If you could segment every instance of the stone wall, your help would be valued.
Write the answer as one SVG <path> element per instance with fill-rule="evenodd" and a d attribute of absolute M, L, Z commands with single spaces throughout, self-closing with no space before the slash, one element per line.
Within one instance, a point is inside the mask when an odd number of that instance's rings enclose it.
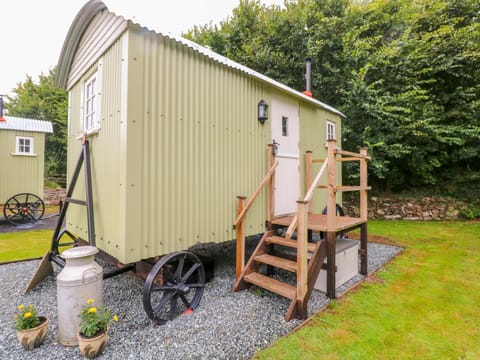
<path fill-rule="evenodd" d="M 464 202 L 450 198 L 442 197 L 423 197 L 419 198 L 407 197 L 403 198 L 399 197 L 379 197 L 373 196 L 369 197 L 368 210 L 369 219 L 406 220 L 418 220 L 422 221 L 435 220 L 459 220 L 468 208 L 468 204 Z M 357 195 L 350 198 L 345 196 L 343 203 L 346 214 L 351 215 L 359 216 L 359 200 Z"/>
<path fill-rule="evenodd" d="M 45 203 L 45 204 L 50 205 L 55 205 L 53 206 L 59 205 L 60 201 L 64 201 L 66 194 L 66 189 L 62 188 L 52 189 L 44 188 L 44 195 L 43 199 Z"/>

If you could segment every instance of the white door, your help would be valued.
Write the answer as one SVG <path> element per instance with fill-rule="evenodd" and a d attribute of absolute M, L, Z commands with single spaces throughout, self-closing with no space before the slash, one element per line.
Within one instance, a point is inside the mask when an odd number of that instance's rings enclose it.
<path fill-rule="evenodd" d="M 275 175 L 274 194 L 274 216 L 296 213 L 296 202 L 300 197 L 299 154 L 299 128 L 298 103 L 290 100 L 278 97 L 273 97 L 271 107 L 271 116 L 272 142 L 278 143 L 276 158 L 279 162 Z"/>

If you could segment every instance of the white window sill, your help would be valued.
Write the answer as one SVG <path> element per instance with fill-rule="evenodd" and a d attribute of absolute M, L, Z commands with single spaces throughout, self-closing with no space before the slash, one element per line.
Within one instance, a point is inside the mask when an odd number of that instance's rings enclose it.
<path fill-rule="evenodd" d="M 37 154 L 29 153 L 11 153 L 11 155 L 16 156 L 24 156 L 31 157 L 35 157 L 39 156 Z"/>
<path fill-rule="evenodd" d="M 87 130 L 86 133 L 87 138 L 91 136 L 98 135 L 99 131 L 100 133 L 100 128 L 95 128 L 93 129 Z M 80 134 L 80 135 L 76 137 L 77 140 L 81 140 L 83 137 L 83 133 Z"/>

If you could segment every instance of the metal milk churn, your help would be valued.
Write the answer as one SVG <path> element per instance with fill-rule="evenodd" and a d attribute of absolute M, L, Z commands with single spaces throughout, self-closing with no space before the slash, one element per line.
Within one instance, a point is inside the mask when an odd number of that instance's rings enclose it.
<path fill-rule="evenodd" d="M 93 299 L 95 307 L 103 305 L 103 269 L 95 262 L 94 257 L 98 250 L 95 246 L 80 246 L 65 250 L 61 255 L 66 261 L 65 266 L 57 277 L 58 328 L 59 342 L 66 346 L 78 345 L 77 334 L 79 329 L 79 325 L 81 320 L 79 316 L 83 306 L 87 304 L 87 299 Z"/>

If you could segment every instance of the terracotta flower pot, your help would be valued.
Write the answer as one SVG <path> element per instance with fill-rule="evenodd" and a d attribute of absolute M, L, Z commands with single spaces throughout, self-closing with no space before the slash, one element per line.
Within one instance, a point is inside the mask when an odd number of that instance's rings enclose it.
<path fill-rule="evenodd" d="M 43 343 L 46 336 L 48 332 L 48 319 L 39 315 L 40 323 L 37 327 L 29 329 L 23 330 L 17 330 L 17 337 L 19 341 L 26 350 L 32 350 L 38 347 Z"/>
<path fill-rule="evenodd" d="M 82 355 L 87 358 L 92 359 L 98 356 L 103 350 L 108 340 L 108 335 L 106 331 L 99 335 L 92 337 L 85 337 L 79 334 L 77 334 L 79 348 Z"/>

